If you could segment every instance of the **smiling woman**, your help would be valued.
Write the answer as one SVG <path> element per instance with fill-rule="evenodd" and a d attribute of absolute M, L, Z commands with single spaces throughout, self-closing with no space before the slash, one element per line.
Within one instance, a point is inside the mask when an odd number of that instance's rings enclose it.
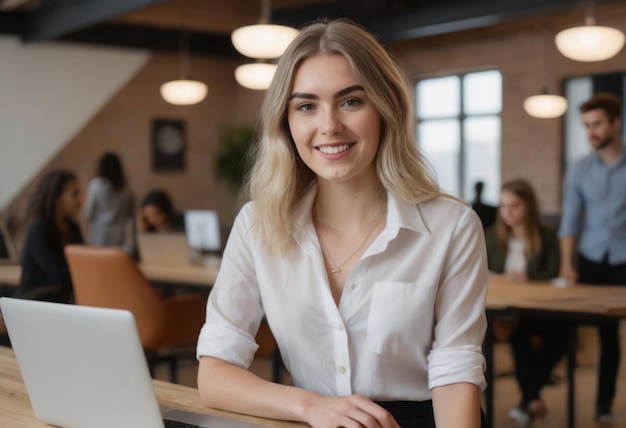
<path fill-rule="evenodd" d="M 485 386 L 481 348 L 486 326 L 484 306 L 487 278 L 482 225 L 473 210 L 464 203 L 441 193 L 426 169 L 414 142 L 412 106 L 402 74 L 383 47 L 367 31 L 346 20 L 315 23 L 302 30 L 280 59 L 262 109 L 261 130 L 247 189 L 253 201 L 243 207 L 232 229 L 217 280 L 208 301 L 206 322 L 197 341 L 200 360 L 198 383 L 203 402 L 210 407 L 280 419 L 303 421 L 315 427 L 345 427 L 390 428 L 411 427 L 481 427 L 479 391 Z M 269 324 L 296 387 L 268 383 L 246 371 L 257 348 L 253 340 L 263 319 Z"/>

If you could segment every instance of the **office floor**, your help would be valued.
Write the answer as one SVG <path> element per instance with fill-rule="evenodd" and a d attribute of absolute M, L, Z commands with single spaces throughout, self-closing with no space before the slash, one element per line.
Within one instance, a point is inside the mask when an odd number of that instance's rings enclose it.
<path fill-rule="evenodd" d="M 596 385 L 597 340 L 594 327 L 582 327 L 579 332 L 578 367 L 576 374 L 576 428 L 626 428 L 626 323 L 621 328 L 622 350 L 622 358 L 614 408 L 615 422 L 602 424 L 593 421 L 594 404 Z M 519 399 L 519 391 L 513 376 L 507 374 L 513 368 L 508 343 L 496 344 L 495 353 L 495 371 L 506 375 L 497 378 L 495 382 L 495 401 L 494 428 L 515 428 L 516 426 L 507 416 L 509 410 L 516 405 Z M 550 411 L 547 418 L 534 424 L 535 428 L 561 428 L 566 426 L 566 405 L 567 383 L 565 379 L 565 365 L 561 364 L 554 373 L 561 379 L 554 385 L 544 388 L 543 397 Z M 179 373 L 179 383 L 195 387 L 197 366 L 192 362 L 183 360 Z M 271 360 L 266 358 L 255 360 L 251 369 L 260 376 L 269 379 L 271 375 Z M 168 380 L 167 368 L 157 368 L 156 378 Z M 289 375 L 283 375 L 283 382 L 289 382 Z"/>

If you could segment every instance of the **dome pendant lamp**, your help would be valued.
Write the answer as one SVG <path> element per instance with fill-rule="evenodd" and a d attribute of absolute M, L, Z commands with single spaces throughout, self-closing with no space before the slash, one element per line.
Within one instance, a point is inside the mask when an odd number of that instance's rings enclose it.
<path fill-rule="evenodd" d="M 566 57 L 576 61 L 587 62 L 603 61 L 613 57 L 623 48 L 626 38 L 623 32 L 612 27 L 596 25 L 592 10 L 593 8 L 593 0 L 585 20 L 585 25 L 571 28 L 562 31 L 557 34 L 555 38 L 555 43 L 559 51 Z"/>
<path fill-rule="evenodd" d="M 548 43 L 543 39 L 542 38 L 543 68 L 543 74 L 544 84 L 541 94 L 531 96 L 525 99 L 523 105 L 524 109 L 530 116 L 543 119 L 560 117 L 566 112 L 568 105 L 567 100 L 562 96 L 549 93 L 547 82 L 549 69 L 549 53 L 547 50 Z"/>
<path fill-rule="evenodd" d="M 261 18 L 259 24 L 246 26 L 236 29 L 230 37 L 234 47 L 243 55 L 257 60 L 257 62 L 240 65 L 235 71 L 235 77 L 238 83 L 247 88 L 257 90 L 264 90 L 269 87 L 276 69 L 276 64 L 266 61 L 280 57 L 291 42 L 298 35 L 298 30 L 287 26 L 269 24 L 271 11 L 269 0 L 262 0 Z"/>
<path fill-rule="evenodd" d="M 160 89 L 160 93 L 163 99 L 167 102 L 174 105 L 191 105 L 196 104 L 205 99 L 208 93 L 208 87 L 204 82 L 188 79 L 190 65 L 189 42 L 189 34 L 183 29 L 180 34 L 179 74 L 179 79 L 166 82 L 161 85 Z M 181 24 L 182 22 L 182 5 L 181 7 Z"/>

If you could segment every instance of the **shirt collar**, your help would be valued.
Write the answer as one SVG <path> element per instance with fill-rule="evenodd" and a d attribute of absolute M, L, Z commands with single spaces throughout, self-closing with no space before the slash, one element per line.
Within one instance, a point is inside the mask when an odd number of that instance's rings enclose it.
<path fill-rule="evenodd" d="M 607 164 L 603 162 L 598 153 L 594 150 L 591 152 L 594 162 L 610 169 L 613 168 L 618 165 L 626 164 L 626 145 L 623 144 L 621 148 L 620 156 L 616 162 L 610 165 L 607 165 Z"/>
<path fill-rule="evenodd" d="M 389 240 L 398 235 L 399 229 L 404 228 L 418 233 L 431 234 L 424 221 L 417 204 L 405 202 L 389 192 L 387 192 L 387 216 L 386 227 L 383 232 Z M 314 238 L 315 232 L 312 221 L 312 206 L 314 202 L 317 191 L 317 185 L 314 183 L 307 191 L 298 205 L 294 213 L 293 232 L 294 237 L 299 243 L 307 235 Z"/>

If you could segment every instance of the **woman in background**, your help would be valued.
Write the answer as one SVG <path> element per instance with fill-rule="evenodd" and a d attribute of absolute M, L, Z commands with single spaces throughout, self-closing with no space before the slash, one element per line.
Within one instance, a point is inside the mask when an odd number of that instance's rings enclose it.
<path fill-rule="evenodd" d="M 489 271 L 496 275 L 502 275 L 515 282 L 526 282 L 530 280 L 547 280 L 557 277 L 559 272 L 559 243 L 555 228 L 541 225 L 538 204 L 533 190 L 529 183 L 521 179 L 516 179 L 503 184 L 501 191 L 499 211 L 495 226 L 486 230 L 486 240 Z M 517 422 L 520 427 L 526 427 L 535 419 L 544 417 L 548 413 L 548 409 L 540 397 L 540 391 L 549 378 L 554 367 L 561 359 L 565 351 L 567 332 L 565 325 L 555 322 L 522 318 L 518 321 L 504 320 L 496 320 L 493 331 L 502 339 L 506 339 L 510 336 L 514 359 L 516 376 L 522 395 L 519 406 L 509 411 L 509 416 Z"/>
<path fill-rule="evenodd" d="M 84 212 L 88 222 L 88 242 L 92 245 L 121 246 L 130 242 L 134 212 L 134 199 L 132 190 L 128 187 L 121 162 L 117 154 L 110 152 L 103 154 L 98 163 L 97 176 L 91 180 L 88 187 Z"/>
<path fill-rule="evenodd" d="M 28 218 L 32 221 L 29 226 L 22 256 L 22 274 L 17 296 L 22 298 L 67 303 L 72 301 L 73 291 L 69 269 L 64 252 L 64 245 L 84 243 L 77 221 L 80 212 L 81 202 L 79 185 L 74 173 L 66 170 L 53 170 L 46 174 L 41 180 L 31 200 L 28 211 Z"/>
<path fill-rule="evenodd" d="M 170 232 L 178 229 L 183 226 L 176 223 L 176 218 L 172 201 L 167 193 L 160 189 L 153 189 L 147 193 L 142 202 L 137 215 L 137 232 L 141 233 L 150 232 Z"/>

